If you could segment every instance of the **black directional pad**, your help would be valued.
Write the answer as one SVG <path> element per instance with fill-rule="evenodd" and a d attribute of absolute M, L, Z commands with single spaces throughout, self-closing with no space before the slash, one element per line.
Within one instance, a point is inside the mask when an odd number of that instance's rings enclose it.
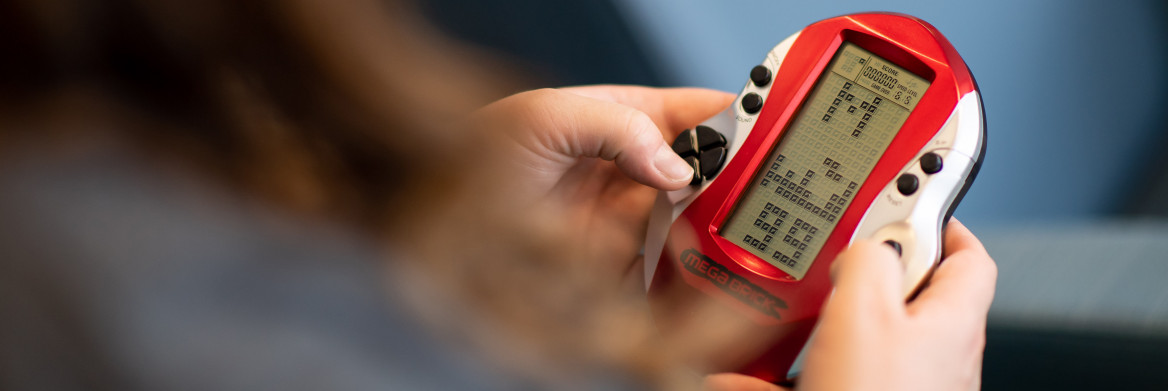
<path fill-rule="evenodd" d="M 702 125 L 696 127 L 695 131 L 697 135 L 696 137 L 698 149 L 703 151 L 717 147 L 725 146 L 726 140 L 722 134 L 709 127 Z"/>
<path fill-rule="evenodd" d="M 718 147 L 706 150 L 705 150 L 700 153 L 699 159 L 701 167 L 701 174 L 703 178 L 711 178 L 719 172 L 724 162 L 727 151 L 725 147 Z"/>
<path fill-rule="evenodd" d="M 696 142 L 693 132 L 690 130 L 686 130 L 679 135 L 674 141 L 671 146 L 674 152 L 683 157 L 696 157 L 698 153 Z"/>
<path fill-rule="evenodd" d="M 709 180 L 719 172 L 726 160 L 727 150 L 725 137 L 719 132 L 707 126 L 699 126 L 694 129 L 683 132 L 673 142 L 672 149 L 682 157 L 694 170 L 694 176 L 690 185 L 698 185 L 703 180 Z"/>

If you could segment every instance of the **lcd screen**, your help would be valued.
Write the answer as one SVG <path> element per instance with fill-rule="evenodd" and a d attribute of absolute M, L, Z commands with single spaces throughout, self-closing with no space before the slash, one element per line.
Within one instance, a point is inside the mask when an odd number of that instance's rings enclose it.
<path fill-rule="evenodd" d="M 817 82 L 793 123 L 764 162 L 720 231 L 720 235 L 797 279 L 802 279 L 845 210 L 915 106 L 930 82 L 850 42 L 844 42 Z"/>

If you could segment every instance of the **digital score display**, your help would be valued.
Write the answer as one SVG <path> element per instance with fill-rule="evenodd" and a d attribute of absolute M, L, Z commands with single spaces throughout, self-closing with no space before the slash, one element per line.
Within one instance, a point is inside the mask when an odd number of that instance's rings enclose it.
<path fill-rule="evenodd" d="M 803 278 L 847 207 L 928 87 L 930 82 L 850 42 L 844 42 L 824 71 L 798 115 L 777 146 L 763 163 L 719 234 L 799 280 Z"/>

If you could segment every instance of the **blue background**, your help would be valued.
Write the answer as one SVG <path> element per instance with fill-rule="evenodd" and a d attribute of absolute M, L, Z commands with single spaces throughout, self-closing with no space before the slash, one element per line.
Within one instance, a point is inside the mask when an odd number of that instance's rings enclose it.
<path fill-rule="evenodd" d="M 1168 83 L 1164 75 L 1167 43 L 1163 7 L 1159 1 L 1014 1 L 1002 0 L 955 2 L 925 1 L 865 1 L 797 2 L 666 0 L 631 0 L 616 3 L 630 16 L 631 24 L 668 79 L 680 85 L 694 85 L 736 92 L 745 84 L 747 73 L 776 43 L 811 22 L 842 14 L 867 11 L 873 8 L 911 14 L 930 22 L 952 42 L 971 68 L 980 85 L 987 115 L 989 145 L 982 172 L 956 215 L 970 225 L 1009 224 L 1025 220 L 1049 221 L 1092 219 L 1128 212 L 1147 178 L 1159 171 L 1158 156 L 1166 128 L 1162 92 Z"/>

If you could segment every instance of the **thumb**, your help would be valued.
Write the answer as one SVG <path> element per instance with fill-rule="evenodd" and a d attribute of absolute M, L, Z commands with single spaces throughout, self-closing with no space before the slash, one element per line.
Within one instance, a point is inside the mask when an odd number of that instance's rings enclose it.
<path fill-rule="evenodd" d="M 835 290 L 825 312 L 868 310 L 885 311 L 899 308 L 903 312 L 905 307 L 902 286 L 903 272 L 894 250 L 881 243 L 865 240 L 856 242 L 838 256 L 833 265 L 831 272 Z"/>
<path fill-rule="evenodd" d="M 632 107 L 619 103 L 597 99 L 554 89 L 542 89 L 517 94 L 495 103 L 487 108 L 510 113 L 519 123 L 512 127 L 513 134 L 523 145 L 545 159 L 548 165 L 564 165 L 563 170 L 576 163 L 574 158 L 591 157 L 613 161 L 628 176 L 638 182 L 660 189 L 679 189 L 688 184 L 693 174 L 693 169 L 672 150 L 649 115 Z"/>

